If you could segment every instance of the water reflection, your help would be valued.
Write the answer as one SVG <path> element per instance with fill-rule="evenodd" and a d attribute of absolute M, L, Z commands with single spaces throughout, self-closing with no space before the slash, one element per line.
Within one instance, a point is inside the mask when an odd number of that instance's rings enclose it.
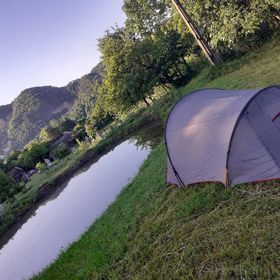
<path fill-rule="evenodd" d="M 135 144 L 137 147 L 142 148 L 154 148 L 159 144 L 163 137 L 163 126 L 161 122 L 160 121 L 156 121 L 147 126 L 140 130 L 131 138 L 131 142 Z"/>
<path fill-rule="evenodd" d="M 46 201 L 37 209 L 33 216 L 29 218 L 9 241 L 0 251 L 0 280 L 14 280 L 27 278 L 40 271 L 57 257 L 60 251 L 66 247 L 80 236 L 94 220 L 100 216 L 110 203 L 112 203 L 121 190 L 137 172 L 140 166 L 149 153 L 150 148 L 145 147 L 141 149 L 135 144 L 135 140 L 123 142 L 112 151 L 102 157 L 95 163 L 78 175 L 74 177 L 65 185 L 60 188 Z"/>

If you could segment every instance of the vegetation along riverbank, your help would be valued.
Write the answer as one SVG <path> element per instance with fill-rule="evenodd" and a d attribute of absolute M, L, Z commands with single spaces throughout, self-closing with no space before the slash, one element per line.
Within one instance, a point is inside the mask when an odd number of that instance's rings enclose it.
<path fill-rule="evenodd" d="M 245 185 L 226 190 L 222 186 L 214 184 L 205 184 L 184 189 L 172 186 L 166 186 L 165 179 L 166 157 L 163 142 L 154 149 L 136 177 L 122 192 L 117 199 L 107 210 L 89 229 L 84 235 L 67 250 L 61 254 L 57 261 L 34 279 L 207 279 L 220 278 L 227 279 L 238 278 L 250 279 L 254 278 L 269 279 L 279 277 L 279 247 L 280 241 L 278 231 L 280 227 L 279 213 L 280 191 L 278 182 Z M 181 96 L 198 88 L 213 87 L 233 89 L 263 87 L 280 82 L 280 47 L 276 41 L 266 45 L 262 48 L 239 59 L 233 60 L 216 69 L 209 67 L 205 69 L 187 85 L 159 99 L 149 110 L 157 111 L 164 119 L 171 105 Z"/>
<path fill-rule="evenodd" d="M 60 186 L 67 181 L 82 168 L 87 164 L 89 164 L 95 161 L 123 141 L 133 136 L 137 136 L 138 131 L 148 126 L 152 126 L 158 127 L 160 122 L 153 115 L 147 114 L 143 114 L 140 112 L 126 119 L 121 125 L 111 126 L 107 136 L 103 139 L 92 145 L 86 145 L 56 163 L 38 174 L 33 175 L 30 181 L 26 184 L 22 190 L 11 199 L 6 201 L 3 205 L 5 210 L 1 213 L 0 236 L 2 235 L 2 243 L 4 243 L 8 236 L 10 236 L 9 232 L 5 235 L 4 235 L 10 227 L 16 223 L 21 223 L 21 219 L 29 210 L 34 208 L 41 200 L 45 199 Z"/>

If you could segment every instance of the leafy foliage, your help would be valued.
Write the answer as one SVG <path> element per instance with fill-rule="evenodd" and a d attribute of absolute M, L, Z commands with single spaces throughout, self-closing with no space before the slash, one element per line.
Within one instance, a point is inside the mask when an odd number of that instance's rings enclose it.
<path fill-rule="evenodd" d="M 42 162 L 38 162 L 35 167 L 37 170 L 41 171 L 47 166 Z"/>
<path fill-rule="evenodd" d="M 101 105 L 104 112 L 115 115 L 127 110 L 136 105 L 142 100 L 148 107 L 149 105 L 147 98 L 153 94 L 155 86 L 169 84 L 177 85 L 186 80 L 187 72 L 189 68 L 184 57 L 191 48 L 190 37 L 186 39 L 181 37 L 178 33 L 167 30 L 163 32 L 158 33 L 153 36 L 147 36 L 143 38 L 138 38 L 123 28 L 118 28 L 111 32 L 107 32 L 106 36 L 101 39 L 99 45 L 102 55 L 104 66 L 104 80 L 97 99 L 95 111 L 100 110 Z"/>
<path fill-rule="evenodd" d="M 6 165 L 8 169 L 13 168 L 11 167 L 16 166 L 16 162 L 18 158 L 21 153 L 21 151 L 19 150 L 14 150 L 16 151 L 11 151 L 8 155 L 6 161 Z"/>
<path fill-rule="evenodd" d="M 3 170 L 0 169 L 0 203 L 4 202 L 6 199 L 13 195 L 15 190 L 15 186 L 12 180 L 5 174 Z"/>
<path fill-rule="evenodd" d="M 8 157 L 7 164 L 10 168 L 14 166 L 17 166 L 22 168 L 26 171 L 27 171 L 35 167 L 36 163 L 43 160 L 47 153 L 47 148 L 45 144 L 37 142 L 33 141 L 35 142 L 31 142 L 27 145 L 25 147 L 22 151 L 18 151 L 10 153 Z"/>
<path fill-rule="evenodd" d="M 85 126 L 79 123 L 73 128 L 73 130 L 72 131 L 75 138 L 80 140 L 84 139 L 87 135 L 86 131 Z"/>
<path fill-rule="evenodd" d="M 152 34 L 156 33 L 165 25 L 168 20 L 168 15 L 170 11 L 170 1 L 164 0 L 125 0 L 124 3 L 123 9 L 127 16 L 126 25 L 130 32 L 134 33 L 141 37 L 145 37 Z"/>
<path fill-rule="evenodd" d="M 102 81 L 102 76 L 103 66 L 101 62 L 97 66 L 92 69 L 91 73 L 88 74 L 79 79 L 72 82 L 67 85 L 67 89 L 71 92 L 75 94 L 77 98 L 74 103 L 67 115 L 67 117 L 75 121 L 85 120 L 91 111 L 95 103 L 96 99 L 96 94 L 98 87 Z"/>
<path fill-rule="evenodd" d="M 71 151 L 68 146 L 69 145 L 64 144 L 60 144 L 62 145 L 59 145 L 56 149 L 52 151 L 52 156 L 56 159 L 61 159 L 65 157 L 71 153 Z"/>
<path fill-rule="evenodd" d="M 7 171 L 7 169 L 6 165 L 3 160 L 0 159 L 0 169 L 4 171 Z"/>
<path fill-rule="evenodd" d="M 245 46 L 250 47 L 254 45 L 260 37 L 269 34 L 270 30 L 279 28 L 279 20 L 275 17 L 279 14 L 280 8 L 279 1 L 275 0 L 237 0 L 223 1 L 209 0 L 203 1 L 190 0 L 181 2 L 185 7 L 206 37 L 210 42 L 213 47 L 222 47 L 226 52 L 227 48 L 237 50 Z M 181 32 L 186 28 L 179 16 L 177 12 L 174 12 L 174 25 L 180 26 Z"/>
<path fill-rule="evenodd" d="M 8 105 L 0 106 L 0 155 L 5 153 L 5 151 L 8 147 L 9 149 L 9 141 L 7 132 L 7 128 L 12 112 L 12 105 L 10 104 Z"/>
<path fill-rule="evenodd" d="M 45 127 L 41 129 L 40 134 L 39 136 L 42 140 L 47 142 L 52 141 L 57 139 L 62 135 L 58 128 L 59 127 L 55 127 L 48 125 L 50 126 Z"/>

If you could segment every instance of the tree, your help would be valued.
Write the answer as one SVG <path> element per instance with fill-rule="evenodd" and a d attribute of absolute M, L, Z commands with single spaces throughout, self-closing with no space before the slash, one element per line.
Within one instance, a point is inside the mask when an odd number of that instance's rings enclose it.
<path fill-rule="evenodd" d="M 87 135 L 87 133 L 86 133 L 84 125 L 78 123 L 73 129 L 73 131 L 72 129 L 74 137 L 80 140 L 84 139 Z"/>
<path fill-rule="evenodd" d="M 15 186 L 10 177 L 8 177 L 0 168 L 0 203 L 4 202 L 7 199 L 13 195 L 15 191 Z"/>
<path fill-rule="evenodd" d="M 72 120 L 68 118 L 63 118 L 63 120 L 62 118 L 58 124 L 58 128 L 61 134 L 62 133 L 66 131 L 70 131 L 75 127 L 76 123 Z"/>
<path fill-rule="evenodd" d="M 62 136 L 63 132 L 68 131 L 70 131 L 75 127 L 76 123 L 76 122 L 66 117 L 64 117 L 59 120 L 51 120 L 48 126 L 47 126 L 42 129 L 41 129 L 39 137 L 40 137 L 40 139 L 46 142 L 54 141 L 55 140 Z"/>
<path fill-rule="evenodd" d="M 169 19 L 170 7 L 170 0 L 125 0 L 124 3 L 123 9 L 127 16 L 127 19 L 125 25 L 130 32 L 135 33 L 137 37 L 146 37 L 158 32 L 167 23 Z"/>
<path fill-rule="evenodd" d="M 47 126 L 47 127 L 42 128 L 40 132 L 39 138 L 44 141 L 47 142 L 49 142 L 57 139 L 62 135 L 58 127 Z"/>
<path fill-rule="evenodd" d="M 69 155 L 71 152 L 70 148 L 65 144 L 60 144 L 62 145 L 59 145 L 56 149 L 52 151 L 52 156 L 56 159 L 62 159 Z"/>
<path fill-rule="evenodd" d="M 96 137 L 97 130 L 95 126 L 91 123 L 87 123 L 85 126 L 85 130 L 87 134 L 90 138 L 95 139 Z"/>
<path fill-rule="evenodd" d="M 170 30 L 160 31 L 152 36 L 148 36 L 141 38 L 137 38 L 124 28 L 118 28 L 111 32 L 107 32 L 106 36 L 100 40 L 99 47 L 101 52 L 104 65 L 104 77 L 103 84 L 97 96 L 95 115 L 105 112 L 103 117 L 107 114 L 116 115 L 129 109 L 134 106 L 138 105 L 139 101 L 143 101 L 149 107 L 148 99 L 153 93 L 154 86 L 169 84 L 176 85 L 181 84 L 182 79 L 186 79 L 186 72 L 190 69 L 188 66 L 184 57 L 192 47 L 192 42 L 189 37 L 182 38 L 179 33 Z"/>
<path fill-rule="evenodd" d="M 42 162 L 37 162 L 35 168 L 41 172 L 45 167 L 46 165 Z"/>
<path fill-rule="evenodd" d="M 21 153 L 21 151 L 19 150 L 15 150 L 17 151 L 12 151 L 8 154 L 7 158 L 6 163 L 8 169 L 13 168 L 11 167 L 15 166 L 15 162 L 16 162 L 18 158 Z"/>
<path fill-rule="evenodd" d="M 209 0 L 203 1 L 189 0 L 187 1 L 182 1 L 182 3 L 190 14 L 192 18 L 200 28 L 212 47 L 218 47 L 226 49 L 234 49 L 238 50 L 244 46 L 251 46 L 257 41 L 263 30 L 267 34 L 269 34 L 269 28 L 273 26 L 273 22 L 277 21 L 276 15 L 279 14 L 279 1 L 271 0 L 233 0 L 223 1 Z M 174 27 L 180 27 L 180 31 L 183 33 L 186 28 L 179 16 L 175 11 L 172 18 Z"/>
<path fill-rule="evenodd" d="M 102 86 L 99 91 L 98 95 L 99 101 L 96 101 L 103 104 L 106 113 L 116 113 L 121 110 L 121 111 L 125 110 L 128 106 L 128 100 L 125 99 L 124 94 L 124 82 L 125 74 L 129 71 L 127 63 L 127 53 L 132 46 L 133 42 L 131 39 L 126 36 L 124 29 L 118 28 L 111 32 L 108 31 L 104 37 L 99 40 L 99 48 L 102 54 L 102 58 L 104 65 L 104 77 Z"/>
<path fill-rule="evenodd" d="M 0 160 L 0 169 L 4 171 L 5 173 L 7 170 L 7 166 L 3 160 L 1 158 Z"/>
<path fill-rule="evenodd" d="M 18 157 L 18 158 L 15 162 L 16 165 L 22 168 L 26 171 L 30 170 L 30 169 L 34 168 L 37 162 L 43 160 L 47 153 L 47 149 L 45 144 L 43 143 L 33 141 L 28 144 L 27 144 Z"/>

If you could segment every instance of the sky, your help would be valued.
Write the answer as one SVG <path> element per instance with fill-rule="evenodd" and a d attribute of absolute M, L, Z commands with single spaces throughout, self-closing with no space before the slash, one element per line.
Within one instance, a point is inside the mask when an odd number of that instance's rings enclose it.
<path fill-rule="evenodd" d="M 101 60 L 97 45 L 97 39 L 102 37 L 105 31 L 116 25 L 122 26 L 126 17 L 122 11 L 123 0 L 0 0 L 0 105 L 11 103 L 24 89 L 36 86 L 50 85 L 55 86 L 64 86 L 69 82 L 86 74 Z"/>

